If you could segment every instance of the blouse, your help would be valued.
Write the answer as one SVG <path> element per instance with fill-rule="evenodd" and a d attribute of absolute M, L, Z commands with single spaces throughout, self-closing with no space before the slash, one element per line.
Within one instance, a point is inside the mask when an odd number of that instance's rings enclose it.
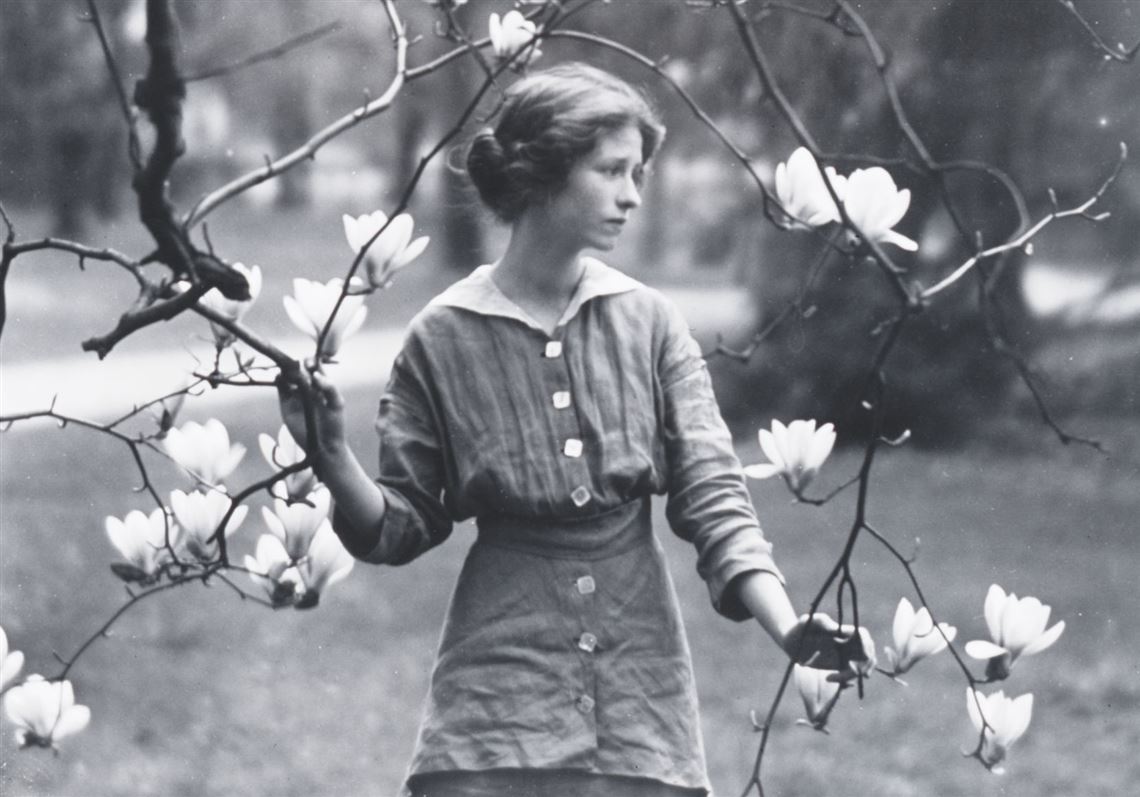
<path fill-rule="evenodd" d="M 379 406 L 380 483 L 388 505 L 374 549 L 354 552 L 365 561 L 398 565 L 408 562 L 447 539 L 454 523 L 475 516 L 479 530 L 452 595 L 410 773 L 507 768 L 555 768 L 651 778 L 682 787 L 708 789 L 690 659 L 676 598 L 650 522 L 649 496 L 667 494 L 666 515 L 672 531 L 695 546 L 698 569 L 718 613 L 737 621 L 750 615 L 728 585 L 744 572 L 767 570 L 782 579 L 755 515 L 698 346 L 678 310 L 661 293 L 594 259 L 589 259 L 567 307 L 550 335 L 497 288 L 484 265 L 443 292 L 412 320 Z"/>

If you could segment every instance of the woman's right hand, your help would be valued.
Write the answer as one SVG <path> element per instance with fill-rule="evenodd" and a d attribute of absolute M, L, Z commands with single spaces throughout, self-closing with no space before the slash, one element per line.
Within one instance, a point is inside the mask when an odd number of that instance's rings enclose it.
<path fill-rule="evenodd" d="M 301 447 L 320 462 L 342 452 L 346 446 L 343 398 L 338 390 L 319 369 L 311 370 L 305 365 L 287 370 L 283 369 L 276 380 L 281 416 L 290 433 Z M 311 405 L 311 419 L 315 427 L 316 449 L 310 451 L 306 404 Z"/>

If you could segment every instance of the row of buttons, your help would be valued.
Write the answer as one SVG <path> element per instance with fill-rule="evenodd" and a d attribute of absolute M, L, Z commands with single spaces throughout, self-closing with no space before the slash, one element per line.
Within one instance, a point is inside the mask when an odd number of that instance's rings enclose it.
<path fill-rule="evenodd" d="M 585 652 L 592 653 L 597 648 L 599 641 L 596 635 L 586 631 L 578 639 L 578 648 Z M 596 582 L 592 576 L 587 575 L 579 577 L 576 582 L 577 591 L 582 595 L 590 595 L 596 591 Z M 587 714 L 593 711 L 595 704 L 594 699 L 588 695 L 581 695 L 576 701 L 576 707 L 582 714 Z"/>
<path fill-rule="evenodd" d="M 583 452 L 583 444 L 580 439 L 570 438 L 564 442 L 562 453 L 569 458 L 580 458 Z M 578 486 L 571 494 L 571 499 L 576 507 L 582 508 L 592 499 L 588 487 Z M 552 396 L 552 403 L 555 409 L 563 410 L 570 407 L 573 400 L 569 391 L 555 391 Z M 562 341 L 548 341 L 545 345 L 543 356 L 550 359 L 561 358 L 563 351 Z"/>

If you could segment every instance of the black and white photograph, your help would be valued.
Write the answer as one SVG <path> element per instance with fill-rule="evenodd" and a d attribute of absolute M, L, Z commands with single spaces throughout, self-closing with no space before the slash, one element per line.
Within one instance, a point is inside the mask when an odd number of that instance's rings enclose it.
<path fill-rule="evenodd" d="M 1140 782 L 1140 206 L 1140 0 L 0 0 L 0 793 L 7 797 L 1124 797 Z"/>

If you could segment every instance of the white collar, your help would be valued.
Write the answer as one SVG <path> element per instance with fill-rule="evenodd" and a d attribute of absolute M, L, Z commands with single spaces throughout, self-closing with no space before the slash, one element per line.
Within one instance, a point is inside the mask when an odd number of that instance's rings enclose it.
<path fill-rule="evenodd" d="M 481 315 L 505 317 L 517 320 L 536 330 L 545 331 L 529 314 L 503 294 L 490 276 L 492 265 L 486 264 L 478 267 L 469 275 L 453 284 L 432 300 L 429 305 L 441 305 L 461 308 Z M 566 308 L 555 327 L 560 327 L 569 322 L 586 302 L 596 297 L 627 292 L 642 286 L 638 281 L 592 257 L 583 257 L 584 271 Z"/>

